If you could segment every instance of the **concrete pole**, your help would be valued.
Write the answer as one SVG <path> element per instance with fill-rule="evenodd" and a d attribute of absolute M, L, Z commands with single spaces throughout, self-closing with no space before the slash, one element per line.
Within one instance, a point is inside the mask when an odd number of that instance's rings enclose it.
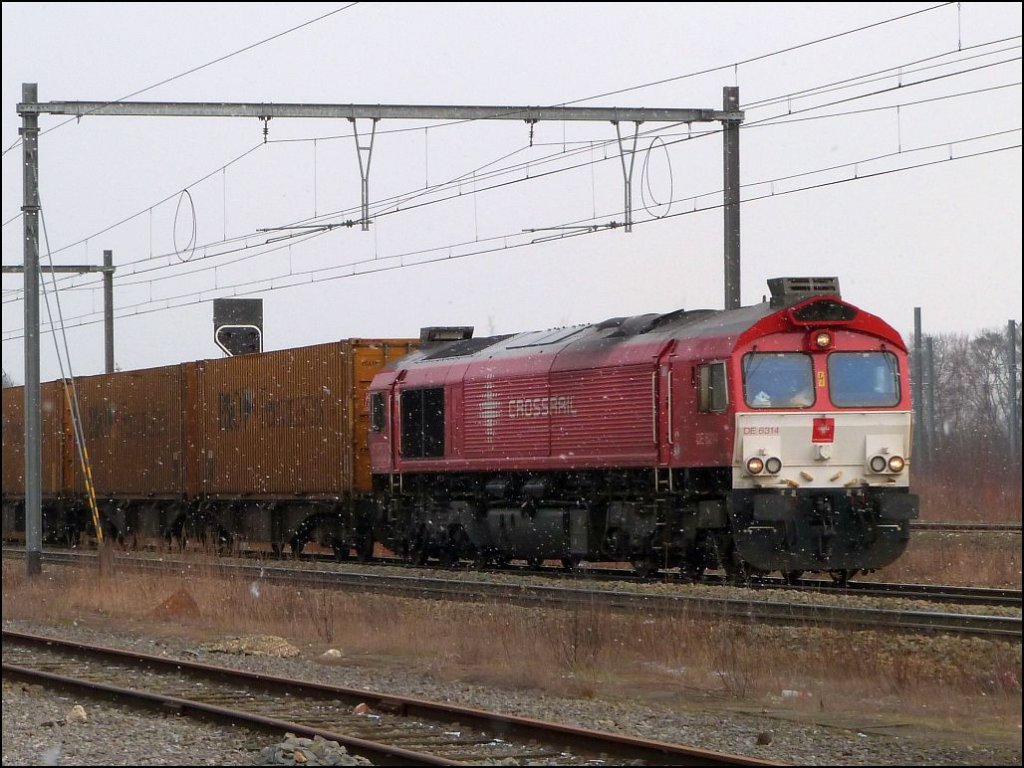
<path fill-rule="evenodd" d="M 112 250 L 103 250 L 104 290 L 105 370 L 108 374 L 114 372 L 114 338 L 113 315 L 113 275 Z"/>
<path fill-rule="evenodd" d="M 914 419 L 913 444 L 913 458 L 916 466 L 923 467 L 927 460 L 924 454 L 924 442 L 923 437 L 925 424 L 924 417 L 925 412 L 923 398 L 924 363 L 923 357 L 921 307 L 914 307 L 914 335 L 913 358 L 914 366 L 912 382 L 913 415 Z"/>
<path fill-rule="evenodd" d="M 42 572 L 41 467 L 40 331 L 39 326 L 39 251 L 38 140 L 38 117 L 35 112 L 27 111 L 22 113 L 23 176 L 23 220 L 25 328 L 25 354 L 24 420 L 25 474 L 26 573 L 31 577 Z M 36 83 L 22 83 L 22 103 L 36 104 L 38 91 Z"/>
<path fill-rule="evenodd" d="M 740 276 L 740 145 L 739 138 L 740 120 L 722 120 L 723 129 L 724 225 L 724 309 L 734 309 L 741 306 Z M 739 87 L 723 87 L 723 110 L 727 112 L 739 111 Z"/>
<path fill-rule="evenodd" d="M 1017 380 L 1016 325 L 1014 320 L 1009 320 L 1007 334 L 1009 372 L 1008 402 L 1010 453 L 1011 466 L 1014 466 L 1019 458 L 1020 437 L 1018 424 L 1020 419 L 1019 407 L 1017 400 Z"/>
<path fill-rule="evenodd" d="M 935 368 L 933 339 L 930 335 L 926 338 L 927 390 L 925 402 L 927 410 L 927 432 L 926 437 L 927 445 L 926 452 L 930 462 L 934 462 L 936 454 L 936 420 L 935 397 Z"/>

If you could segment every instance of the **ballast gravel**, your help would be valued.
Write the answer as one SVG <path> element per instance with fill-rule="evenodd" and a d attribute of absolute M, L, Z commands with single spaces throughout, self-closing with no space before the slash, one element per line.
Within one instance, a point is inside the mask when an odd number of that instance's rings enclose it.
<path fill-rule="evenodd" d="M 322 683 L 457 703 L 461 705 L 673 742 L 796 765 L 1021 765 L 1021 745 L 948 731 L 889 728 L 794 721 L 764 713 L 687 710 L 644 702 L 562 698 L 531 691 L 497 689 L 466 683 L 440 682 L 425 674 L 324 662 L 312 647 L 291 658 L 214 652 L 187 638 L 144 637 L 80 626 L 46 626 L 20 621 L 3 623 L 7 629 L 44 634 L 275 675 L 315 680 Z M 3 680 L 3 765 L 243 765 L 296 764 L 284 733 L 278 737 L 199 722 L 170 713 L 139 710 Z M 77 705 L 84 713 L 84 720 L 75 710 Z"/>

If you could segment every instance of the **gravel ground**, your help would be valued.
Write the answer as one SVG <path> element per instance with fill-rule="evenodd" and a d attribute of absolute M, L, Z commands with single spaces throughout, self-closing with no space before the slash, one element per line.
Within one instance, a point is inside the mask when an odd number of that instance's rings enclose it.
<path fill-rule="evenodd" d="M 3 765 L 254 765 L 261 745 L 256 735 L 222 726 L 201 723 L 171 714 L 140 711 L 51 691 L 34 685 L 25 685 L 4 679 L 2 689 L 3 719 Z M 74 716 L 73 708 L 79 704 L 86 714 L 84 723 Z"/>
<path fill-rule="evenodd" d="M 455 702 L 468 706 L 700 746 L 704 748 L 799 765 L 1020 765 L 1022 754 L 1019 733 L 1016 742 L 962 732 L 904 726 L 892 727 L 823 721 L 799 723 L 764 711 L 754 714 L 698 707 L 653 705 L 649 702 L 559 698 L 534 692 L 500 690 L 462 683 L 440 682 L 426 675 L 405 672 L 396 667 L 359 667 L 346 662 L 325 664 L 314 649 L 304 649 L 292 658 L 235 655 L 208 651 L 199 640 L 180 637 L 144 637 L 80 626 L 49 627 L 21 622 L 5 622 L 5 628 L 43 633 L 255 671 L 315 680 L 325 683 Z M 275 744 L 274 738 L 195 722 L 175 715 L 134 711 L 88 699 L 84 700 L 4 681 L 3 688 L 3 764 L 152 765 L 259 765 L 261 749 Z M 71 710 L 78 703 L 86 710 L 86 721 L 78 722 Z"/>

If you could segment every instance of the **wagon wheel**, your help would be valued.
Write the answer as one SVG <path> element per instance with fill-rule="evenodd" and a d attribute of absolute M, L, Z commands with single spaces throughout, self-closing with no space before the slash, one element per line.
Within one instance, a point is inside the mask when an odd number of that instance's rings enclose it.
<path fill-rule="evenodd" d="M 787 570 L 782 572 L 785 583 L 789 584 L 793 584 L 797 582 L 802 578 L 804 571 L 802 570 Z"/>
<path fill-rule="evenodd" d="M 341 562 L 348 560 L 350 556 L 350 547 L 345 543 L 335 540 L 331 544 L 335 560 Z"/>
<path fill-rule="evenodd" d="M 537 557 L 527 558 L 527 564 L 530 569 L 535 570 L 540 570 L 543 562 L 541 558 Z"/>
<path fill-rule="evenodd" d="M 374 543 L 372 534 L 367 534 L 358 536 L 355 543 L 356 557 L 359 562 L 367 562 L 372 559 L 374 552 Z"/>
<path fill-rule="evenodd" d="M 408 553 L 409 560 L 414 565 L 422 565 L 426 564 L 428 557 L 428 552 L 426 546 L 421 541 L 417 541 L 411 543 Z"/>
<path fill-rule="evenodd" d="M 178 552 L 183 552 L 187 545 L 188 540 L 185 528 L 185 515 L 179 515 L 171 524 L 167 529 L 164 535 L 168 549 L 172 549 L 177 548 Z"/>

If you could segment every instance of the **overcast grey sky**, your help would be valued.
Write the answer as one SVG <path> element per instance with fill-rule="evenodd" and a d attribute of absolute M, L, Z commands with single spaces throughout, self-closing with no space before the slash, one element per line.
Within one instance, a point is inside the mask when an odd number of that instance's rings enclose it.
<path fill-rule="evenodd" d="M 771 276 L 837 275 L 845 298 L 909 333 L 919 305 L 927 333 L 975 332 L 1021 318 L 1021 3 L 415 4 L 333 3 L 3 3 L 3 264 L 22 263 L 20 119 L 16 112 L 23 82 L 38 82 L 40 101 L 116 100 L 323 16 L 328 16 L 131 98 L 135 100 L 388 104 L 575 105 L 722 109 L 722 87 L 737 85 L 746 118 L 741 135 L 743 304 L 759 301 Z M 264 144 L 263 125 L 255 119 L 87 117 L 79 121 L 42 116 L 40 184 L 46 239 L 55 263 L 101 263 L 104 248 L 115 252 L 116 363 L 125 370 L 221 355 L 211 339 L 213 296 L 263 297 L 267 350 L 351 337 L 416 336 L 423 325 L 475 325 L 478 335 L 541 329 L 623 315 L 723 306 L 722 145 L 718 124 L 642 124 L 633 179 L 634 230 L 610 229 L 534 243 L 623 218 L 623 176 L 613 124 L 567 123 L 379 121 L 370 168 L 371 231 L 344 227 L 270 244 L 258 229 L 359 218 L 359 160 L 348 120 L 272 120 Z M 102 295 L 96 277 L 58 281 L 75 374 L 103 371 Z M 23 381 L 21 277 L 3 277 L 3 368 Z M 43 342 L 43 380 L 59 375 L 52 339 Z"/>

